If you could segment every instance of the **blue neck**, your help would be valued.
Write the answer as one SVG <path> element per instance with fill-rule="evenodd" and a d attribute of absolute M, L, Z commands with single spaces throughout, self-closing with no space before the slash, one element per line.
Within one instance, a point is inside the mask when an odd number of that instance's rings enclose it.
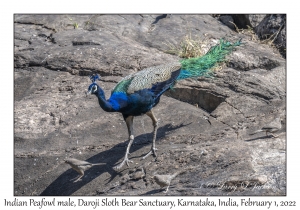
<path fill-rule="evenodd" d="M 115 111 L 114 108 L 113 108 L 111 103 L 106 100 L 104 92 L 97 84 L 97 91 L 98 89 L 97 93 L 94 94 L 97 96 L 99 103 L 100 106 L 104 111 L 109 112 L 113 112 Z"/>

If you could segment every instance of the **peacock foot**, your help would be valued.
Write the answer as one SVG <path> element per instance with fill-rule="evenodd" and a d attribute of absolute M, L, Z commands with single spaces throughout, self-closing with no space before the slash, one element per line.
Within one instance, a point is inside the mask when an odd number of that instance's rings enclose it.
<path fill-rule="evenodd" d="M 153 147 L 152 147 L 150 151 L 142 158 L 144 160 L 145 159 L 152 154 L 155 156 L 153 157 L 157 157 L 156 152 L 157 149 Z"/>
<path fill-rule="evenodd" d="M 133 163 L 133 161 L 129 160 L 126 156 L 123 161 L 119 164 L 113 167 L 114 170 L 118 170 L 122 168 L 126 162 L 127 167 L 128 165 L 129 167 L 129 163 Z"/>

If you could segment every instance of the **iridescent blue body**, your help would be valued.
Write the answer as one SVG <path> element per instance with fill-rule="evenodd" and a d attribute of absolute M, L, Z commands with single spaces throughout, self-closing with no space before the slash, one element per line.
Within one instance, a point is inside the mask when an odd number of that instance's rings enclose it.
<path fill-rule="evenodd" d="M 127 94 L 122 92 L 113 92 L 108 100 L 105 99 L 104 93 L 102 89 L 97 85 L 100 91 L 98 91 L 98 97 L 99 103 L 102 109 L 108 112 L 119 112 L 126 116 L 128 115 L 137 116 L 143 114 L 144 114 L 153 108 L 159 101 L 159 97 L 156 97 L 155 94 L 147 89 L 141 90 L 131 94 Z"/>
<path fill-rule="evenodd" d="M 97 95 L 100 105 L 102 109 L 108 112 L 121 112 L 125 116 L 136 116 L 147 113 L 150 110 L 157 105 L 162 94 L 167 90 L 174 84 L 181 71 L 180 64 L 176 63 L 177 64 L 170 64 L 147 68 L 141 71 L 134 74 L 128 76 L 121 80 L 112 91 L 110 98 L 106 100 L 104 92 L 94 81 L 89 87 L 87 91 L 93 94 Z"/>

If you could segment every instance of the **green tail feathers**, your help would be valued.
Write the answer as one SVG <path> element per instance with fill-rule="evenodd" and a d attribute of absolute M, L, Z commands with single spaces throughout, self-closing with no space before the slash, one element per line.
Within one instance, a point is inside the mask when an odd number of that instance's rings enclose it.
<path fill-rule="evenodd" d="M 214 46 L 203 56 L 195 58 L 184 59 L 180 61 L 180 62 L 182 66 L 182 70 L 180 74 L 177 79 L 178 80 L 194 77 L 204 76 L 208 76 L 212 74 L 211 69 L 212 68 L 217 64 L 221 62 L 225 61 L 225 56 L 232 52 L 235 47 L 240 45 L 241 44 L 241 40 L 238 41 L 234 43 L 233 44 L 227 41 L 221 39 L 219 44 L 215 46 Z"/>

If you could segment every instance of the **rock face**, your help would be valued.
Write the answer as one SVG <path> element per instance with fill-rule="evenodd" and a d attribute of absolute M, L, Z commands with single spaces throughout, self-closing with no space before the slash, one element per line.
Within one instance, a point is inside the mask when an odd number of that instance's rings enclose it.
<path fill-rule="evenodd" d="M 172 182 L 167 195 L 286 195 L 286 120 L 286 61 L 276 50 L 267 45 L 252 41 L 242 34 L 238 34 L 210 15 L 15 15 L 14 94 L 14 195 L 163 195 L 164 193 L 151 177 L 155 174 L 170 174 L 187 167 L 194 168 L 177 176 Z M 152 121 L 146 116 L 136 117 L 134 121 L 135 139 L 130 151 L 133 163 L 118 173 L 112 169 L 124 156 L 128 140 L 127 128 L 121 114 L 104 112 L 99 106 L 98 101 L 94 96 L 86 97 L 85 92 L 90 84 L 88 76 L 92 73 L 99 73 L 102 77 L 99 83 L 109 97 L 109 92 L 122 77 L 148 67 L 179 60 L 177 56 L 166 53 L 170 45 L 178 45 L 186 35 L 206 37 L 213 46 L 221 37 L 233 42 L 243 37 L 242 43 L 229 57 L 225 67 L 215 73 L 213 78 L 188 79 L 178 82 L 174 89 L 163 95 L 158 106 L 154 108 L 154 112 L 159 121 L 159 127 L 157 135 L 158 158 L 150 156 L 144 160 L 140 160 L 141 156 L 147 153 L 151 147 L 152 131 Z M 62 161 L 69 157 L 94 163 L 104 162 L 106 166 L 96 166 L 86 171 L 82 181 L 74 183 L 70 181 L 78 174 Z M 278 138 L 272 138 L 261 133 L 250 136 L 252 132 L 274 121 L 276 117 L 281 117 L 282 128 L 277 134 Z"/>
<path fill-rule="evenodd" d="M 259 37 L 263 39 L 269 38 L 268 39 L 274 40 L 274 43 L 284 56 L 285 58 L 286 54 L 286 15 L 284 14 L 281 14 L 277 15 L 268 15 L 256 26 L 255 30 Z"/>
<path fill-rule="evenodd" d="M 279 51 L 283 57 L 286 57 L 286 14 L 257 14 L 253 15 L 249 14 L 239 14 L 237 15 L 216 15 L 217 18 L 224 24 L 233 30 L 240 29 L 245 29 L 249 28 L 249 27 L 253 29 L 253 33 L 257 35 L 260 40 L 268 42 L 273 44 Z"/>

